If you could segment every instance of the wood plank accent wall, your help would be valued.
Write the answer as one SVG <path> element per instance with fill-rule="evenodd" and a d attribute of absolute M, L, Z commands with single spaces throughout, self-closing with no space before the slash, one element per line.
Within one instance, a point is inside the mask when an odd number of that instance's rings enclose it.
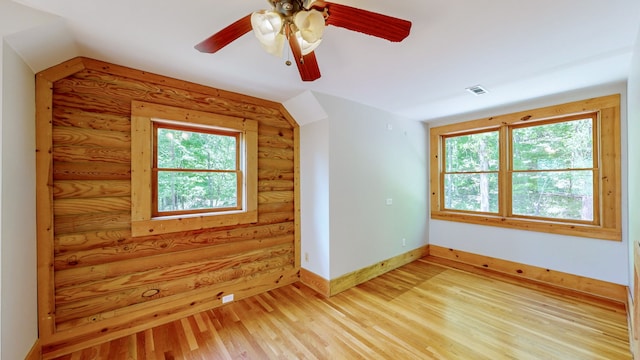
<path fill-rule="evenodd" d="M 86 58 L 76 58 L 37 74 L 36 78 L 37 132 L 37 190 L 39 313 L 40 338 L 45 358 L 135 332 L 147 327 L 220 305 L 222 296 L 234 293 L 236 300 L 298 281 L 300 240 L 299 201 L 299 140 L 297 124 L 280 104 L 173 79 Z M 131 153 L 131 103 L 136 100 L 258 121 L 258 223 L 150 236 L 131 237 L 131 160 L 137 155 Z"/>

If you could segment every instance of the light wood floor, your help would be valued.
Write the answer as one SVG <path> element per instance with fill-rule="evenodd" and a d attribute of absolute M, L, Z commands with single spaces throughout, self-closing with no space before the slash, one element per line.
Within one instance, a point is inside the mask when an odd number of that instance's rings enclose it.
<path fill-rule="evenodd" d="M 422 260 L 410 264 L 328 299 L 323 298 L 302 284 L 291 285 L 107 343 L 82 350 L 57 359 L 475 359 L 630 359 L 626 314 L 623 307 L 576 299 L 450 269 Z"/>

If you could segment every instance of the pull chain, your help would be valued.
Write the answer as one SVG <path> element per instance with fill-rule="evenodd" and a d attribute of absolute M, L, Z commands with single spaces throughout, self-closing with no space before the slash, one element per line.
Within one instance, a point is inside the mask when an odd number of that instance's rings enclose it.
<path fill-rule="evenodd" d="M 287 47 L 288 51 L 287 49 L 287 58 L 286 63 L 285 61 L 286 66 L 291 66 L 292 64 L 291 59 L 290 61 L 290 56 L 291 50 Z"/>
<path fill-rule="evenodd" d="M 288 23 L 286 24 L 285 25 L 285 34 L 287 41 L 287 45 L 289 45 L 289 38 L 291 35 L 291 30 L 290 26 L 292 26 Z M 290 59 L 291 51 L 290 46 L 286 46 L 287 50 L 287 59 L 285 63 L 287 67 L 292 65 L 292 63 Z"/>

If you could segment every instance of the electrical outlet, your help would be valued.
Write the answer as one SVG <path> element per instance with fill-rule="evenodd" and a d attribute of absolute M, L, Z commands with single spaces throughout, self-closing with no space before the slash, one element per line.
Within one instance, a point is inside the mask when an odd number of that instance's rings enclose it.
<path fill-rule="evenodd" d="M 386 205 L 392 205 L 393 203 L 393 199 L 391 198 L 387 198 L 386 201 Z"/>
<path fill-rule="evenodd" d="M 305 262 L 309 262 L 309 256 L 308 252 L 305 252 L 304 257 Z"/>
<path fill-rule="evenodd" d="M 222 297 L 222 301 L 223 305 L 225 303 L 232 302 L 234 299 L 234 294 L 230 294 Z"/>
<path fill-rule="evenodd" d="M 406 245 L 406 238 L 402 238 L 402 246 L 405 247 Z"/>

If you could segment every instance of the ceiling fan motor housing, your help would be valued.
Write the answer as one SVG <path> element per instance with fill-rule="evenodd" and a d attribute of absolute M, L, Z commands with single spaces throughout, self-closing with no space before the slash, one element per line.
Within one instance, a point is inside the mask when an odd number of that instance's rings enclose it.
<path fill-rule="evenodd" d="M 269 0 L 269 1 L 275 9 L 275 11 L 279 13 L 285 17 L 290 17 L 299 11 L 304 10 L 303 1 L 301 0 Z"/>

